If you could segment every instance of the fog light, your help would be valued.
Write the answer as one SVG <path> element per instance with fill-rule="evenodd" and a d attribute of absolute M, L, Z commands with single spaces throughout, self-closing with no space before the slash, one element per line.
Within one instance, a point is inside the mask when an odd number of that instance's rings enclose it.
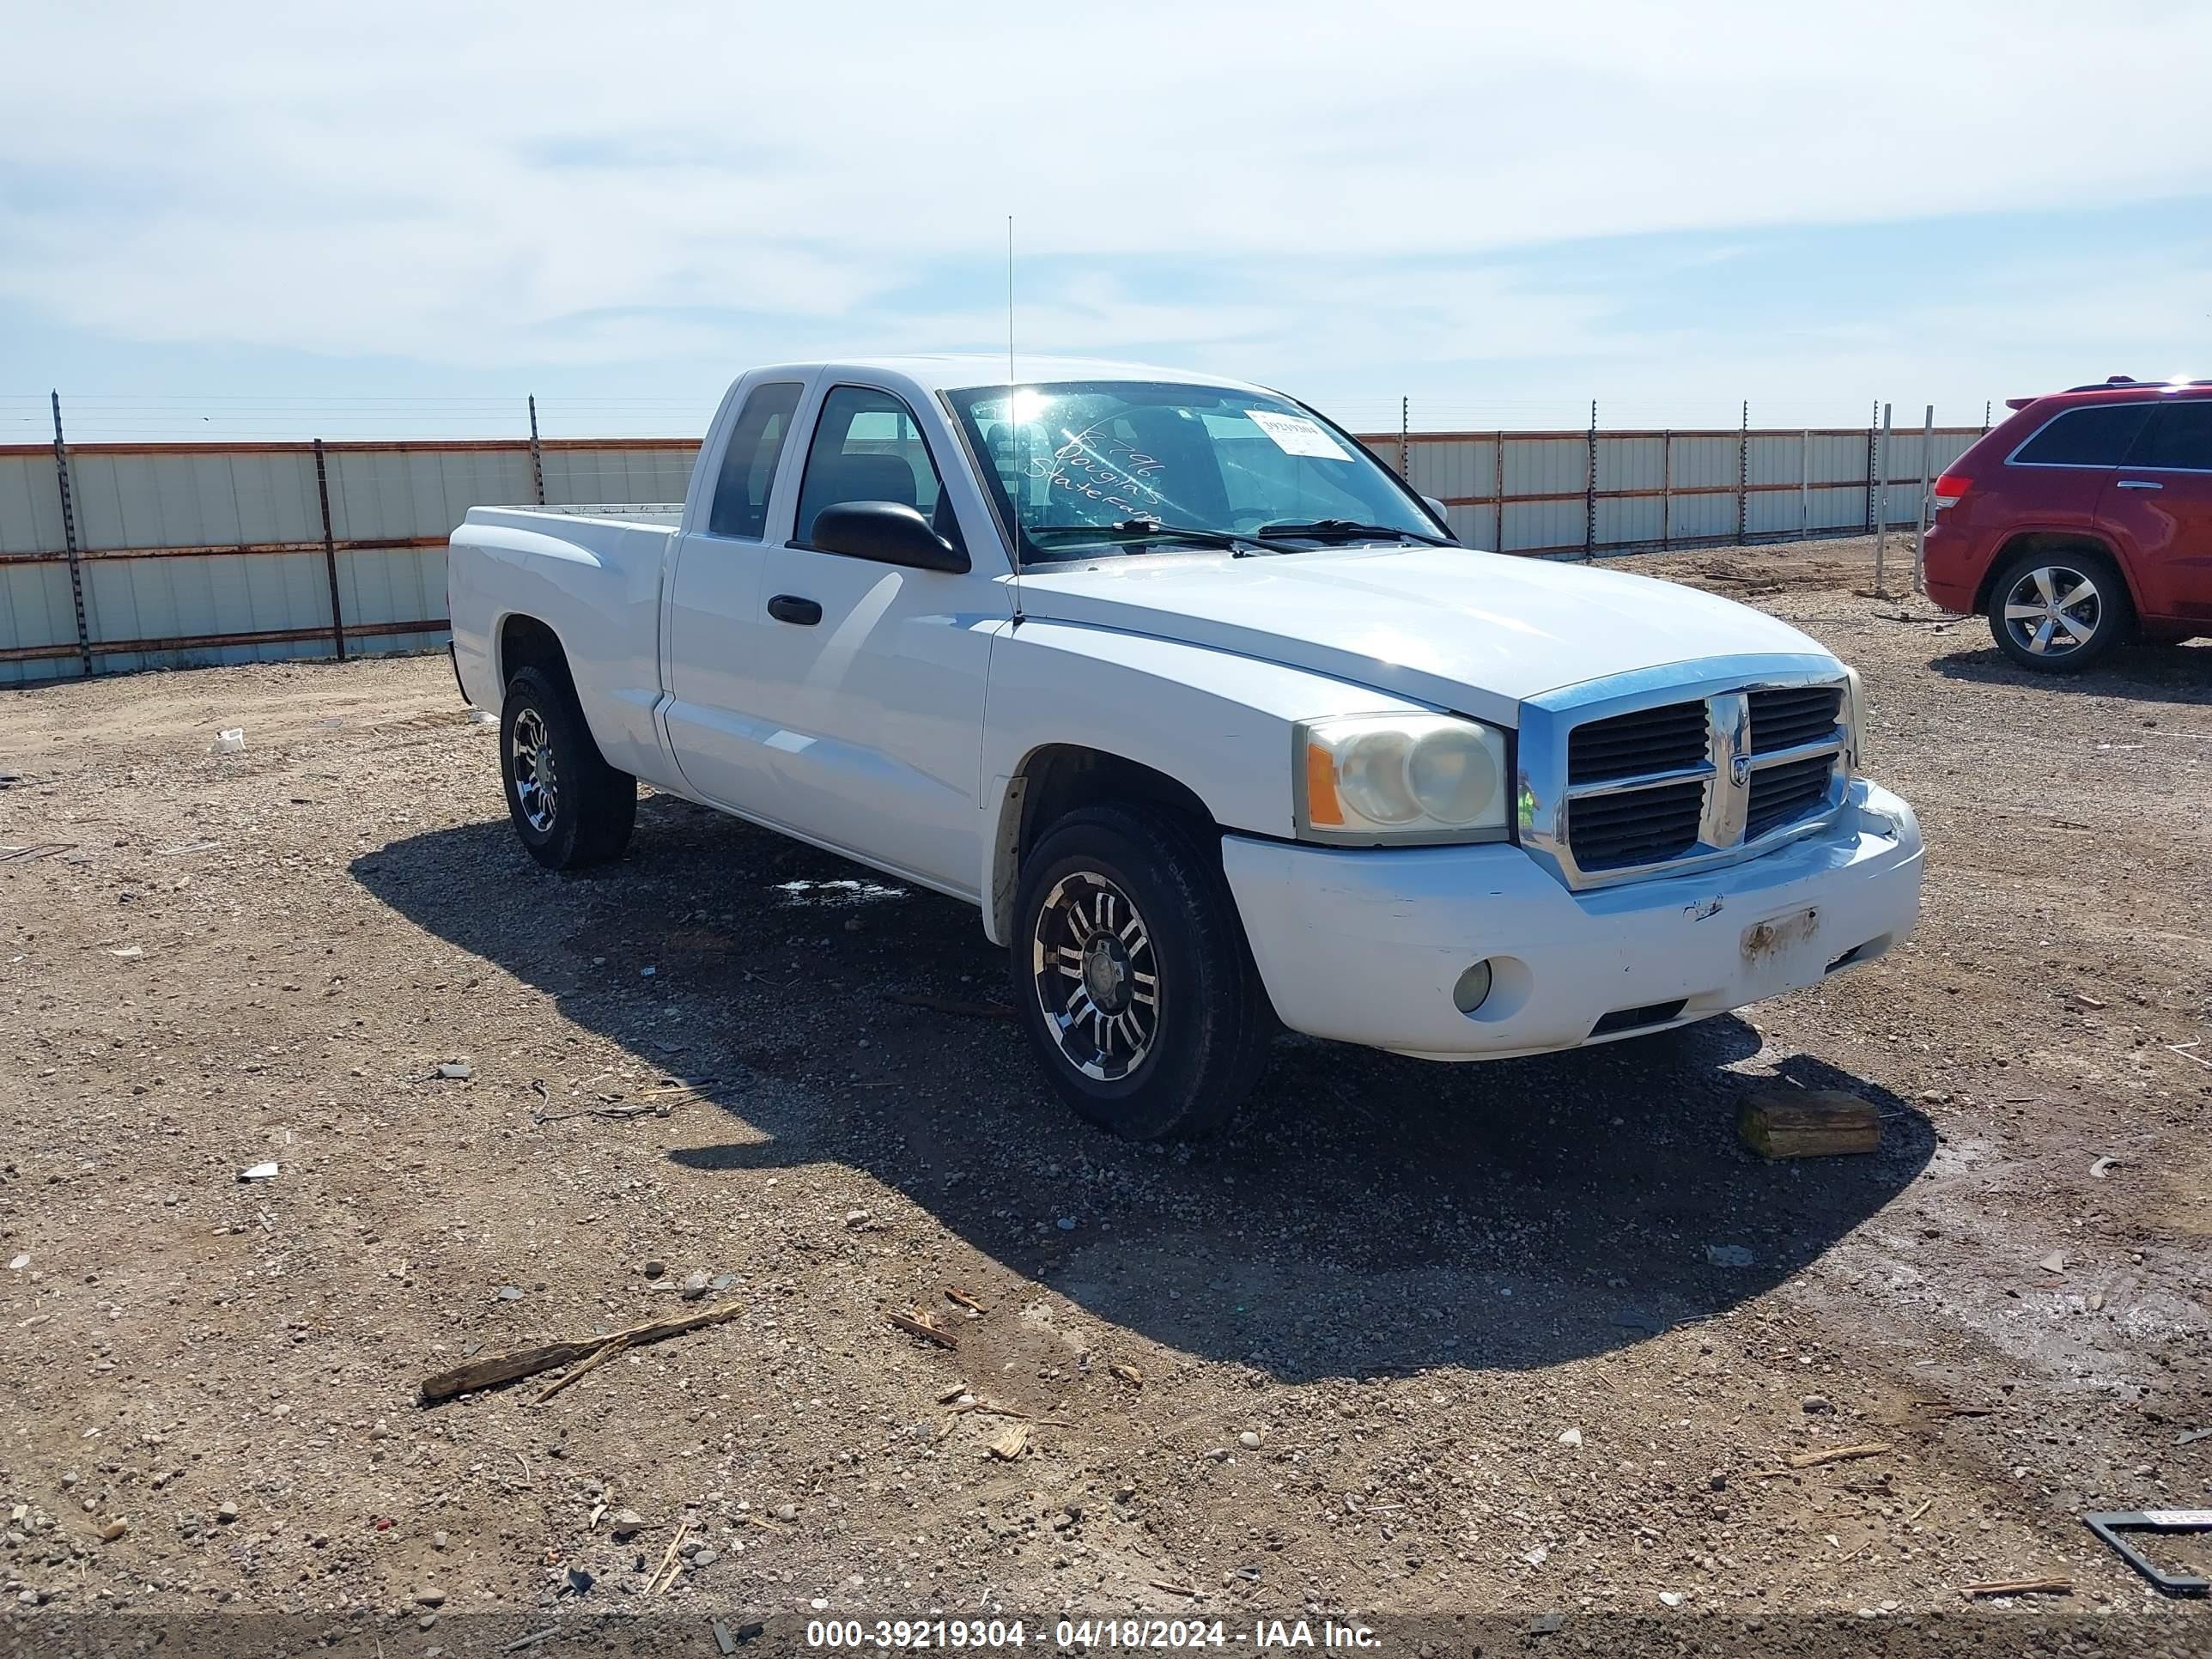
<path fill-rule="evenodd" d="M 1492 970 L 1488 959 L 1474 963 L 1460 975 L 1454 988 L 1453 997 L 1455 1006 L 1462 1014 L 1473 1015 L 1489 996 L 1492 987 Z"/>

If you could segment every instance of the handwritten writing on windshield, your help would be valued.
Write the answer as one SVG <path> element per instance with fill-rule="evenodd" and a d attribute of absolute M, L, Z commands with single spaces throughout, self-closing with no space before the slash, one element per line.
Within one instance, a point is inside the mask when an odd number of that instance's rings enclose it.
<path fill-rule="evenodd" d="M 1094 441 L 1089 433 L 1077 434 L 1055 451 L 1049 462 L 1041 459 L 1030 462 L 1030 477 L 1048 479 L 1048 487 L 1132 514 L 1143 510 L 1135 497 L 1140 496 L 1152 505 L 1163 499 L 1150 478 L 1164 470 L 1164 462 L 1123 441 L 1109 437 Z"/>

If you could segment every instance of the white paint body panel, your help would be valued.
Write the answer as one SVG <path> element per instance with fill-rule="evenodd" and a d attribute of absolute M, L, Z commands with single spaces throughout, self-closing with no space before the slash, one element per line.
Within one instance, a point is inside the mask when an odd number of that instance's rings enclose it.
<path fill-rule="evenodd" d="M 986 930 L 998 939 L 1024 769 L 1046 746 L 1079 744 L 1154 769 L 1188 787 L 1224 829 L 1224 867 L 1276 1010 L 1294 1030 L 1438 1058 L 1481 1058 L 1577 1045 L 1607 1012 L 1681 999 L 1685 1020 L 1816 981 L 1836 955 L 1904 937 L 1917 908 L 1920 842 L 1909 807 L 1862 782 L 1834 827 L 1729 869 L 1574 893 L 1512 844 L 1349 850 L 1296 842 L 1294 728 L 1338 714 L 1441 709 L 1515 727 L 1522 700 L 1586 682 L 1692 660 L 1826 653 L 1784 623 L 1712 595 L 1625 573 L 1448 549 L 1350 548 L 1239 559 L 1221 552 L 1162 553 L 1032 569 L 1016 581 L 1001 531 L 938 392 L 1004 380 L 977 360 L 918 359 L 757 369 L 735 385 L 715 418 L 680 510 L 473 508 L 453 539 L 448 575 L 457 668 L 470 701 L 496 708 L 505 680 L 496 647 L 509 617 L 535 618 L 561 639 L 592 731 L 611 763 L 649 782 L 981 905 Z M 793 545 L 793 500 L 820 401 L 836 385 L 875 386 L 906 399 L 937 463 L 975 568 L 963 575 L 900 569 Z M 725 441 L 746 391 L 771 380 L 805 383 L 759 541 L 704 532 Z M 1814 908 L 1820 921 L 1784 958 L 1746 958 L 1745 927 Z M 1490 955 L 1510 959 L 1491 1003 L 1472 1018 L 1453 1006 L 1451 987 L 1468 964 Z M 1024 379 L 1215 378 L 1110 365 L 1026 363 Z M 817 626 L 777 623 L 764 609 L 776 593 L 817 601 Z"/>
<path fill-rule="evenodd" d="M 1351 851 L 1225 836 L 1223 861 L 1276 1012 L 1293 1030 L 1433 1059 L 1496 1059 L 1579 1045 L 1607 1013 L 1683 1001 L 1680 1013 L 1638 1030 L 1691 1022 L 1821 981 L 1835 960 L 1856 951 L 1852 968 L 1874 959 L 1911 931 L 1917 914 L 1923 849 L 1916 818 L 1900 799 L 1862 782 L 1833 829 L 1726 869 L 1572 893 L 1510 845 Z M 1467 968 L 1485 959 L 1494 963 L 1492 996 L 1469 1017 L 1454 1004 L 1454 985 Z M 1747 950 L 1747 937 L 1756 928 L 1810 913 L 1814 924 L 1771 950 Z"/>

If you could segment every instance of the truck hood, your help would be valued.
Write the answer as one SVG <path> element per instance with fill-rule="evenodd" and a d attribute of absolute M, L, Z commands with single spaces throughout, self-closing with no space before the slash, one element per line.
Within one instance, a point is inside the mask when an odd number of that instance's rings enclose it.
<path fill-rule="evenodd" d="M 1808 635 L 1760 611 L 1687 586 L 1611 569 L 1456 549 L 1397 546 L 1306 551 L 1238 559 L 1224 555 L 1116 556 L 1092 566 L 1033 568 L 1020 579 L 1025 615 L 1178 641 L 1310 670 L 1510 725 L 1519 701 L 1584 681 L 1698 659 L 1738 655 L 1830 654 Z"/>

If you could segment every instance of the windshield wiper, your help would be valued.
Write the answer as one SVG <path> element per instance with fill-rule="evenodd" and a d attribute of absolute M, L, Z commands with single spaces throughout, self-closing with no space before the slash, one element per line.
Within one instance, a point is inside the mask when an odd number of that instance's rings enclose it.
<path fill-rule="evenodd" d="M 1360 523 L 1353 520 L 1333 518 L 1306 521 L 1277 521 L 1264 525 L 1255 532 L 1259 538 L 1334 540 L 1374 538 L 1410 540 L 1439 547 L 1456 547 L 1462 545 L 1455 541 L 1401 527 Z"/>
<path fill-rule="evenodd" d="M 1033 543 L 1047 538 L 1079 539 L 1114 544 L 1151 540 L 1172 540 L 1189 544 L 1230 550 L 1241 557 L 1253 552 L 1272 553 L 1279 550 L 1267 544 L 1236 532 L 1167 525 L 1149 517 L 1137 517 L 1109 526 L 1061 524 L 1028 526 L 1025 532 Z"/>

